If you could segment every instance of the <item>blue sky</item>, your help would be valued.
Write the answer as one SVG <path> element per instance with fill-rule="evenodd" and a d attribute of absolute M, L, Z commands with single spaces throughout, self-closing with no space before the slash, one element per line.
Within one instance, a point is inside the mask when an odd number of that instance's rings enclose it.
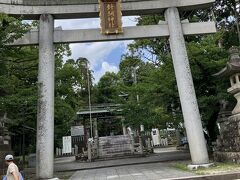
<path fill-rule="evenodd" d="M 103 74 L 104 75 L 107 71 L 112 72 L 118 72 L 118 66 L 120 61 L 121 55 L 125 53 L 127 49 L 127 45 L 133 41 L 113 41 L 109 42 L 103 42 L 89 43 L 73 44 L 69 44 L 72 52 L 72 56 L 70 58 L 76 59 L 80 57 L 86 57 L 90 62 L 90 66 L 94 73 L 95 83 L 97 83 Z M 64 20 L 55 20 L 55 27 L 61 26 L 64 30 L 71 29 L 83 29 L 100 28 L 100 22 L 99 18 L 95 18 L 91 19 L 86 19 Z M 135 26 L 137 22 L 136 21 L 136 16 L 130 17 L 123 17 L 123 27 L 130 26 Z"/>

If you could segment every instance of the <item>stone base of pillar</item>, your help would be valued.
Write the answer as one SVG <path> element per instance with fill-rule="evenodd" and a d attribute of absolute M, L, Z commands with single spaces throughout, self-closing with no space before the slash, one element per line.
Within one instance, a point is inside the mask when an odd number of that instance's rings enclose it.
<path fill-rule="evenodd" d="M 204 164 L 196 165 L 190 164 L 187 166 L 189 170 L 197 170 L 199 168 L 208 168 L 214 165 L 214 163 L 207 163 L 209 164 Z"/>
<path fill-rule="evenodd" d="M 214 154 L 213 152 L 214 157 L 214 161 L 225 162 L 231 162 L 240 164 L 240 114 L 236 114 L 238 115 L 234 115 L 227 117 L 222 117 L 218 119 L 218 121 L 220 128 L 220 134 L 216 142 L 216 146 L 214 149 Z"/>

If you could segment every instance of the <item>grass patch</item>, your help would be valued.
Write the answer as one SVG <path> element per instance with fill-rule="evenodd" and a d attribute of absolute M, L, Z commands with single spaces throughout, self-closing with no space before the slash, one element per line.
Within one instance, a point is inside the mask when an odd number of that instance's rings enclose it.
<path fill-rule="evenodd" d="M 172 167 L 179 170 L 191 172 L 187 167 L 187 164 L 183 163 L 174 163 L 176 164 L 172 164 L 171 167 Z"/>
<path fill-rule="evenodd" d="M 187 168 L 188 163 L 175 163 L 171 164 L 171 168 L 172 167 L 179 170 L 190 172 L 200 175 L 209 175 L 225 173 L 229 173 L 240 172 L 240 166 L 239 164 L 227 163 L 213 163 L 215 164 L 211 167 L 207 168 L 199 168 L 196 170 L 192 170 L 192 171 Z"/>

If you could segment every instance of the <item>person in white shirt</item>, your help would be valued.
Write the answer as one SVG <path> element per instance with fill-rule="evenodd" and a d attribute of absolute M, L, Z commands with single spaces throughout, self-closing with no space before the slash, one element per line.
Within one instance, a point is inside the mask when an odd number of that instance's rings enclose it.
<path fill-rule="evenodd" d="M 5 163 L 6 163 L 8 167 L 6 177 L 7 180 L 20 180 L 19 170 L 17 166 L 13 161 L 14 159 L 12 155 L 7 155 L 5 158 Z"/>

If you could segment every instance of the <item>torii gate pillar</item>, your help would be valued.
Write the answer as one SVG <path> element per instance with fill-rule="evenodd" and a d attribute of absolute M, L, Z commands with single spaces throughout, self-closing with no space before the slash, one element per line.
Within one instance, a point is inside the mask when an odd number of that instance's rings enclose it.
<path fill-rule="evenodd" d="M 52 15 L 44 14 L 40 16 L 39 33 L 39 62 L 38 85 L 38 94 L 39 98 L 38 102 L 37 125 L 37 153 L 36 151 L 37 159 L 37 165 L 36 167 L 37 179 L 49 179 L 53 178 L 54 150 L 54 83 L 54 73 L 55 69 L 54 56 L 54 46 L 53 42 L 54 24 L 54 20 Z"/>
<path fill-rule="evenodd" d="M 209 163 L 209 159 L 205 140 L 203 132 L 201 120 L 197 101 L 190 67 L 187 52 L 184 38 L 183 34 L 181 20 L 180 22 L 179 12 L 177 8 L 168 8 L 165 13 L 165 18 L 168 23 L 170 35 L 170 40 L 171 52 L 175 71 L 178 88 L 181 104 L 187 135 L 193 165 L 201 165 Z"/>

